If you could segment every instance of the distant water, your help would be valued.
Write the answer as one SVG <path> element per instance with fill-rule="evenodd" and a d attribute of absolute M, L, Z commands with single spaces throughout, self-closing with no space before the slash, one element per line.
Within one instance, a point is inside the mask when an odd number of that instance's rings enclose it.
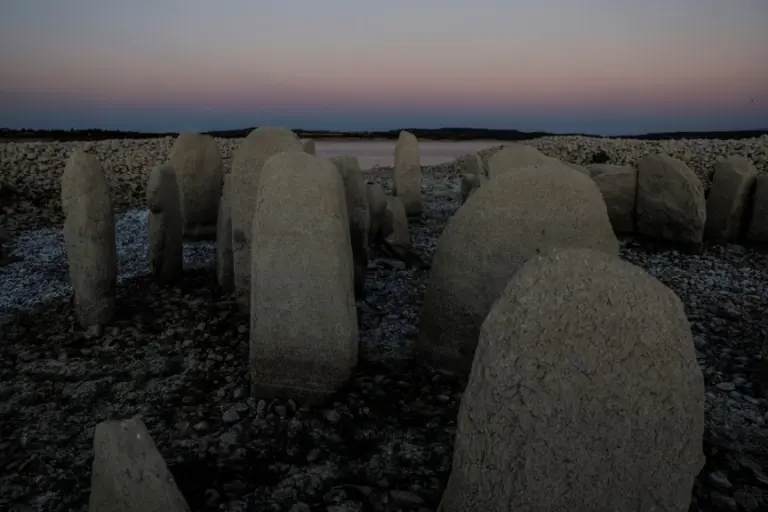
<path fill-rule="evenodd" d="M 327 141 L 317 140 L 316 145 L 316 151 L 318 155 L 329 157 L 344 155 L 353 155 L 358 157 L 361 168 L 366 169 L 374 167 L 390 167 L 394 165 L 395 140 L 369 141 L 337 141 L 331 140 Z M 502 141 L 484 140 L 475 140 L 471 141 L 420 141 L 420 155 L 422 165 L 434 165 L 449 162 L 462 155 L 502 144 Z"/>

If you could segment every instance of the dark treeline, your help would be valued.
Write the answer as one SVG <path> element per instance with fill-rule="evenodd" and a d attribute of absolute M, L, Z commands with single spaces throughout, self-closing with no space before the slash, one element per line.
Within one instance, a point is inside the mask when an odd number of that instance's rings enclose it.
<path fill-rule="evenodd" d="M 94 129 L 78 130 L 41 130 L 29 129 L 15 130 L 0 128 L 0 140 L 35 141 L 91 141 L 113 139 L 144 139 L 170 136 L 176 137 L 179 132 L 166 132 L 158 133 L 123 131 Z M 422 139 L 454 141 L 484 139 L 515 141 L 532 139 L 547 136 L 560 136 L 577 135 L 595 137 L 601 136 L 581 133 L 560 134 L 544 132 L 525 132 L 514 130 L 486 129 L 453 127 L 434 129 L 404 128 Z M 602 136 L 607 139 L 628 138 L 648 140 L 687 139 L 718 139 L 727 140 L 753 138 L 768 133 L 768 129 L 763 130 L 751 130 L 708 132 L 701 131 L 654 133 L 635 135 Z M 400 130 L 347 132 L 335 131 L 319 131 L 294 129 L 299 137 L 317 139 L 397 139 Z M 226 138 L 242 138 L 255 128 L 242 129 L 204 132 L 215 137 Z"/>

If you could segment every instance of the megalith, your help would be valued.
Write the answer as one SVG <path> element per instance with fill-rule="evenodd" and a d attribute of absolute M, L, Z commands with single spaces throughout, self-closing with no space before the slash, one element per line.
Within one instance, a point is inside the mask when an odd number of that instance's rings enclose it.
<path fill-rule="evenodd" d="M 483 323 L 475 357 L 459 412 L 452 470 L 438 511 L 443 512 L 490 512 L 516 510 L 536 512 L 596 510 L 688 511 L 693 483 L 705 461 L 702 446 L 704 427 L 704 385 L 684 307 L 676 294 L 640 268 L 604 252 L 585 249 L 556 249 L 532 256 L 510 280 Z"/>
<path fill-rule="evenodd" d="M 249 312 L 251 251 L 251 228 L 256 194 L 261 170 L 265 162 L 274 154 L 287 151 L 303 153 L 300 139 L 289 129 L 273 127 L 259 127 L 251 132 L 234 152 L 231 173 L 231 211 L 234 279 L 235 295 L 240 311 Z"/>
<path fill-rule="evenodd" d="M 489 180 L 494 179 L 498 174 L 507 172 L 512 169 L 520 168 L 535 165 L 549 164 L 558 160 L 544 154 L 537 149 L 529 145 L 518 143 L 510 143 L 505 145 L 488 159 L 488 176 Z"/>
<path fill-rule="evenodd" d="M 355 296 L 361 300 L 365 294 L 365 278 L 369 257 L 368 237 L 370 229 L 370 217 L 366 184 L 363 178 L 358 159 L 354 156 L 345 156 L 330 157 L 330 160 L 342 175 L 345 191 L 346 203 L 349 220 L 349 226 L 354 264 Z"/>
<path fill-rule="evenodd" d="M 234 288 L 233 261 L 232 236 L 231 207 L 231 175 L 227 173 L 224 177 L 224 184 L 222 190 L 222 194 L 219 204 L 219 210 L 217 220 L 216 253 L 216 263 L 217 281 L 219 285 L 223 290 L 231 292 Z"/>
<path fill-rule="evenodd" d="M 172 475 L 143 422 L 138 417 L 121 421 L 105 421 L 96 425 L 94 437 L 94 457 L 92 465 L 91 488 L 89 507 L 90 512 L 188 512 L 190 508 L 178 488 Z"/>
<path fill-rule="evenodd" d="M 401 131 L 395 146 L 394 183 L 393 192 L 395 196 L 399 197 L 405 207 L 407 216 L 421 215 L 422 209 L 421 184 L 422 178 L 419 143 L 417 139 L 411 132 Z"/>
<path fill-rule="evenodd" d="M 181 209 L 183 221 L 183 234 L 185 238 L 192 240 L 202 239 L 213 240 L 216 235 L 218 204 L 220 198 L 224 172 L 222 163 L 221 152 L 213 137 L 193 132 L 179 134 L 171 149 L 168 163 L 175 169 L 181 200 Z"/>
<path fill-rule="evenodd" d="M 254 205 L 252 244 L 257 250 L 252 251 L 251 284 L 250 364 L 252 396 L 286 398 L 314 403 L 322 400 L 346 383 L 358 360 L 358 330 L 353 285 L 353 261 L 343 179 L 335 166 L 327 159 L 300 152 L 288 152 L 273 155 L 264 166 Z"/>
<path fill-rule="evenodd" d="M 109 185 L 102 167 L 95 158 L 76 147 L 70 155 L 61 178 L 61 191 L 62 209 L 65 217 L 63 232 L 66 246 L 70 279 L 74 295 L 75 314 L 81 326 L 87 327 L 109 323 L 114 316 L 117 275 L 117 255 L 115 233 L 115 223 Z"/>
<path fill-rule="evenodd" d="M 312 139 L 304 139 L 300 142 L 302 142 L 302 147 L 303 151 L 309 154 L 314 155 L 316 154 L 316 145 L 314 140 Z"/>
<path fill-rule="evenodd" d="M 368 183 L 366 188 L 369 208 L 370 222 L 368 242 L 369 248 L 373 247 L 381 233 L 381 228 L 384 222 L 387 204 L 387 196 L 379 183 Z"/>
<path fill-rule="evenodd" d="M 179 190 L 175 170 L 171 165 L 166 163 L 154 167 L 150 172 L 147 188 L 147 204 L 150 212 L 148 222 L 148 257 L 151 274 L 160 282 L 166 283 L 177 279 L 183 272 L 183 219 L 181 213 Z"/>
<path fill-rule="evenodd" d="M 473 175 L 477 176 L 481 175 L 485 176 L 485 172 L 483 168 L 483 164 L 481 158 L 477 153 L 470 153 L 458 157 L 454 162 L 454 167 L 459 173 Z"/>
<path fill-rule="evenodd" d="M 746 235 L 746 241 L 754 243 L 768 243 L 768 175 L 763 175 L 757 176 L 754 194 L 751 207 L 751 214 Z"/>
<path fill-rule="evenodd" d="M 408 220 L 404 206 L 399 197 L 389 197 L 387 201 L 383 225 L 382 226 L 382 237 L 397 256 L 403 258 L 407 254 L 411 247 L 411 241 Z"/>
<path fill-rule="evenodd" d="M 482 174 L 461 174 L 460 195 L 461 204 L 464 204 L 469 197 L 478 189 L 479 189 L 486 180 L 485 176 Z"/>
<path fill-rule="evenodd" d="M 716 243 L 724 243 L 736 241 L 742 233 L 745 215 L 748 211 L 749 202 L 752 198 L 757 177 L 757 170 L 749 159 L 742 156 L 732 156 L 715 164 L 713 179 L 709 194 L 706 200 L 706 219 L 704 235 L 707 240 Z"/>
<path fill-rule="evenodd" d="M 500 173 L 473 194 L 448 222 L 440 237 L 433 259 L 425 296 L 417 347 L 422 354 L 437 365 L 456 372 L 467 372 L 471 364 L 481 324 L 509 278 L 533 255 L 552 247 L 580 247 L 600 250 L 618 256 L 618 243 L 611 226 L 606 207 L 599 190 L 591 179 L 576 171 L 559 165 L 520 167 L 513 172 Z"/>
<path fill-rule="evenodd" d="M 637 166 L 638 175 L 636 209 L 636 226 L 639 234 L 680 244 L 688 249 L 696 250 L 702 245 L 706 215 L 706 209 L 703 185 L 694 172 L 683 162 L 664 154 L 647 155 L 638 161 Z"/>
<path fill-rule="evenodd" d="M 637 171 L 633 166 L 606 164 L 592 164 L 588 168 L 593 180 L 598 187 L 606 204 L 609 218 L 616 234 L 628 234 L 634 232 L 637 182 Z"/>

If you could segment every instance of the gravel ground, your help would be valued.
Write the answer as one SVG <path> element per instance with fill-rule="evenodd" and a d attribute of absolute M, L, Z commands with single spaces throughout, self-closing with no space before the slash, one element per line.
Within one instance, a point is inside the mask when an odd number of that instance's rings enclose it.
<path fill-rule="evenodd" d="M 15 250 L 26 262 L 0 268 L 0 287 L 8 292 L 0 303 L 0 333 L 0 510 L 87 510 L 93 430 L 99 421 L 141 415 L 193 510 L 305 510 L 360 511 L 435 510 L 449 473 L 457 411 L 465 381 L 414 362 L 409 358 L 429 269 L 409 269 L 380 255 L 372 262 L 366 285 L 369 297 L 358 303 L 362 313 L 360 365 L 352 381 L 322 408 L 297 407 L 293 402 L 253 400 L 247 395 L 248 318 L 238 313 L 232 297 L 218 292 L 212 272 L 212 246 L 202 243 L 187 247 L 186 258 L 190 266 L 180 287 L 158 287 L 146 278 L 144 212 L 132 212 L 120 218 L 121 281 L 118 290 L 118 318 L 100 337 L 75 328 L 59 235 L 52 231 L 19 237 Z M 701 255 L 687 255 L 627 238 L 622 240 L 622 257 L 640 266 L 672 288 L 685 302 L 707 388 L 707 428 L 704 441 L 707 462 L 694 487 L 691 510 L 759 511 L 768 509 L 768 504 L 768 434 L 768 407 L 756 380 L 756 356 L 768 332 L 768 255 L 739 246 L 709 247 Z M 442 173 L 425 177 L 426 214 L 422 223 L 410 225 L 416 249 L 428 263 L 447 219 L 458 207 L 458 181 Z M 34 312 L 12 313 L 9 308 L 28 307 L 33 295 L 48 297 Z M 22 288 L 13 280 L 22 275 L 45 275 Z M 391 190 L 386 170 L 372 178 Z"/>

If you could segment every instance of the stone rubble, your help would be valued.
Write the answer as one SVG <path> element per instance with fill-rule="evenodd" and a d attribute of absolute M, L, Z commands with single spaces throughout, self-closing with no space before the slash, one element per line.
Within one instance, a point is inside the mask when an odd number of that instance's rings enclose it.
<path fill-rule="evenodd" d="M 205 268 L 187 267 L 180 283 L 161 287 L 143 272 L 118 280 L 115 319 L 101 332 L 78 328 L 71 305 L 61 298 L 30 312 L 0 311 L 0 461 L 0 510 L 88 510 L 94 428 L 99 422 L 138 416 L 143 421 L 192 510 L 418 510 L 436 510 L 450 472 L 459 402 L 467 380 L 417 363 L 411 357 L 430 268 L 409 267 L 373 252 L 366 277 L 366 298 L 360 301 L 360 363 L 350 382 L 323 406 L 313 407 L 286 400 L 251 399 L 248 392 L 248 315 L 240 313 L 234 297 L 216 287 L 214 247 L 209 246 Z M 742 510 L 758 512 L 768 506 L 768 396 L 757 379 L 760 352 L 768 333 L 768 255 L 752 247 L 707 245 L 701 254 L 685 254 L 656 243 L 621 237 L 621 255 L 670 287 L 684 302 L 706 388 L 704 452 L 708 459 L 694 486 L 691 511 Z M 16 193 L 0 196 L 0 225 L 14 238 L 27 229 L 61 227 L 58 180 L 73 143 L 0 145 L 1 178 Z M 597 151 L 605 151 L 614 165 L 636 164 L 643 155 L 664 152 L 685 162 L 708 189 L 716 159 L 739 154 L 751 159 L 760 175 L 766 175 L 766 141 L 619 141 L 557 136 L 529 142 L 545 154 L 586 166 Z M 115 210 L 121 213 L 143 205 L 149 168 L 165 161 L 173 139 L 85 143 L 101 160 L 111 185 Z M 446 165 L 422 169 L 423 217 L 409 226 L 413 247 L 430 263 L 441 231 L 460 205 L 460 172 Z M 392 195 L 391 170 L 366 175 Z M 232 151 L 239 141 L 219 141 L 227 173 Z M 60 254 L 40 263 L 36 273 L 56 264 Z M 4 289 L 13 277 L 4 271 L 0 266 L 0 283 Z"/>

